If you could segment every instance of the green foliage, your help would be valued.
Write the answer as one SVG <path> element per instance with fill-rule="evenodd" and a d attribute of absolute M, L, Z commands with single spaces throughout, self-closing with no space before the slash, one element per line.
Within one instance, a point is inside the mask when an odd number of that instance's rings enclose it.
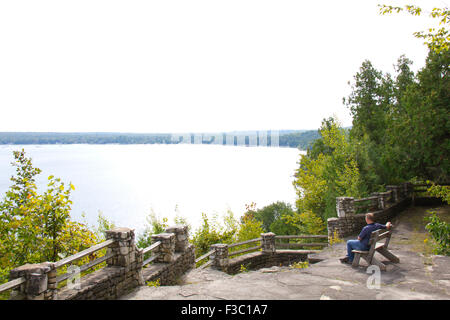
<path fill-rule="evenodd" d="M 242 264 L 240 266 L 240 271 L 238 272 L 242 273 L 250 271 L 249 270 L 250 263 L 246 265 Z"/>
<path fill-rule="evenodd" d="M 151 287 L 159 287 L 161 286 L 159 277 L 157 280 L 153 281 L 146 281 L 146 286 Z"/>
<path fill-rule="evenodd" d="M 344 242 L 344 240 L 340 238 L 338 232 L 337 234 L 337 230 L 336 230 L 332 233 L 334 234 L 330 237 L 329 238 L 328 242 L 331 247 L 333 244 L 340 243 Z"/>
<path fill-rule="evenodd" d="M 191 242 L 194 244 L 196 252 L 196 256 L 200 256 L 210 251 L 210 245 L 218 243 L 232 243 L 238 230 L 238 222 L 234 218 L 232 212 L 228 212 L 228 215 L 224 218 L 225 226 L 221 225 L 217 220 L 217 217 L 215 216 L 211 219 L 204 213 L 202 213 L 202 218 L 203 222 L 201 226 L 196 230 L 192 238 Z"/>
<path fill-rule="evenodd" d="M 437 185 L 433 183 L 433 185 L 432 186 L 428 188 L 427 192 L 432 196 L 440 198 L 448 204 L 450 204 L 450 186 L 443 186 Z M 430 181 L 427 181 L 427 183 L 430 183 Z"/>
<path fill-rule="evenodd" d="M 319 131 L 321 138 L 315 141 L 313 147 L 309 150 L 306 155 L 301 155 L 300 166 L 296 173 L 296 178 L 294 185 L 298 196 L 296 205 L 299 212 L 311 212 L 325 220 L 329 217 L 335 216 L 335 198 L 339 196 L 352 196 L 357 197 L 365 194 L 360 177 L 359 169 L 346 132 L 335 119 L 331 118 L 323 121 L 322 125 Z"/>
<path fill-rule="evenodd" d="M 151 245 L 152 242 L 151 237 L 154 234 L 164 233 L 166 228 L 168 227 L 168 218 L 165 217 L 161 219 L 157 217 L 153 209 L 150 214 L 146 218 L 146 223 L 145 228 L 143 234 L 139 235 L 136 243 L 137 247 L 141 248 L 145 248 Z"/>
<path fill-rule="evenodd" d="M 448 136 L 450 125 L 448 114 L 448 106 L 450 102 L 450 84 L 448 78 L 448 67 L 450 60 L 450 51 L 443 51 L 439 54 L 430 51 L 424 68 L 415 74 L 410 69 L 411 61 L 403 56 L 398 59 L 394 77 L 377 70 L 366 60 L 356 75 L 350 96 L 344 100 L 353 115 L 353 126 L 350 132 L 350 140 L 361 178 L 368 192 L 380 191 L 385 184 L 396 184 L 416 177 L 422 180 L 445 181 L 449 180 L 450 165 L 448 155 L 450 151 Z"/>
<path fill-rule="evenodd" d="M 429 28 L 425 31 L 414 32 L 414 36 L 425 40 L 424 44 L 426 44 L 430 49 L 437 53 L 444 51 L 448 51 L 450 47 L 450 35 L 449 31 L 450 23 L 450 12 L 447 7 L 441 8 L 434 7 L 430 13 L 429 11 L 429 16 L 438 20 L 440 28 Z M 399 13 L 405 11 L 414 16 L 420 16 L 423 10 L 420 7 L 412 5 L 406 5 L 404 8 L 387 5 L 379 5 L 380 9 L 380 14 L 390 14 L 394 12 Z"/>
<path fill-rule="evenodd" d="M 38 263 L 46 261 L 56 261 L 92 246 L 97 243 L 97 236 L 87 226 L 70 220 L 70 213 L 71 207 L 70 192 L 75 189 L 71 183 L 67 186 L 59 179 L 49 175 L 47 187 L 43 194 L 38 194 L 35 182 L 35 176 L 41 173 L 40 169 L 33 167 L 31 159 L 26 157 L 25 150 L 13 152 L 15 160 L 12 164 L 16 167 L 16 175 L 11 178 L 13 184 L 6 193 L 3 200 L 0 204 L 0 270 L 1 282 L 6 281 L 9 270 L 27 263 Z"/>
<path fill-rule="evenodd" d="M 264 207 L 260 209 L 255 209 L 255 207 L 248 207 L 247 212 L 243 215 L 247 216 L 250 215 L 262 223 L 262 227 L 265 232 L 273 232 L 279 235 L 284 235 L 297 234 L 299 230 L 294 226 L 290 224 L 285 223 L 284 217 L 294 215 L 294 210 L 290 204 L 283 202 L 279 201 Z"/>
<path fill-rule="evenodd" d="M 290 268 L 299 269 L 304 269 L 309 267 L 309 262 L 307 261 L 300 262 L 302 261 L 298 262 L 294 262 L 291 266 L 290 264 Z"/>
<path fill-rule="evenodd" d="M 310 130 L 303 132 L 297 132 L 286 134 L 280 134 L 279 139 L 279 145 L 282 146 L 295 147 L 301 150 L 307 150 L 319 136 L 316 130 Z"/>
<path fill-rule="evenodd" d="M 261 234 L 265 231 L 262 227 L 262 223 L 254 218 L 254 217 L 244 215 L 241 219 L 241 222 L 238 227 L 236 235 L 237 237 L 236 241 L 239 242 L 245 241 L 253 239 L 259 238 Z"/>
<path fill-rule="evenodd" d="M 97 238 L 100 242 L 105 240 L 105 231 L 115 229 L 116 227 L 114 222 L 110 221 L 105 217 L 101 211 L 98 212 L 97 222 L 97 226 L 94 230 L 95 233 Z"/>
<path fill-rule="evenodd" d="M 287 224 L 293 225 L 299 230 L 299 234 L 309 234 L 314 235 L 325 234 L 327 230 L 326 225 L 322 218 L 318 216 L 311 211 L 306 211 L 297 213 L 291 216 L 285 216 L 284 218 Z"/>
<path fill-rule="evenodd" d="M 434 211 L 429 212 L 429 216 L 425 217 L 428 222 L 425 228 L 431 235 L 436 244 L 434 248 L 434 253 L 437 254 L 450 256 L 450 224 L 440 220 Z"/>

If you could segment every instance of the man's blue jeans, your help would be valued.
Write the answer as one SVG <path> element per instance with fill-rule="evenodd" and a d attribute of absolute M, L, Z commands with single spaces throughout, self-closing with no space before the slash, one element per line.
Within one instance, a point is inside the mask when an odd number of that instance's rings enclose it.
<path fill-rule="evenodd" d="M 358 240 L 348 240 L 347 243 L 347 255 L 349 258 L 349 262 L 352 262 L 354 258 L 354 253 L 352 253 L 352 250 L 356 250 L 367 251 L 368 249 L 368 247 L 366 246 Z"/>

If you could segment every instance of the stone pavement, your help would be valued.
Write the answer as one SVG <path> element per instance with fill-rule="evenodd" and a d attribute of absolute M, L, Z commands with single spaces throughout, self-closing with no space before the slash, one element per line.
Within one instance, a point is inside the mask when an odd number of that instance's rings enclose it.
<path fill-rule="evenodd" d="M 425 256 L 416 250 L 408 241 L 416 235 L 408 221 L 408 209 L 394 221 L 395 228 L 390 245 L 390 250 L 401 259 L 399 264 L 388 263 L 379 255 L 382 261 L 387 264 L 387 272 L 381 272 L 381 282 L 379 288 L 368 289 L 367 282 L 372 273 L 366 273 L 367 267 L 361 266 L 355 269 L 349 265 L 340 263 L 339 258 L 345 255 L 345 243 L 339 243 L 309 257 L 322 260 L 304 269 L 295 269 L 287 267 L 273 267 L 238 274 L 233 276 L 210 268 L 192 270 L 184 276 L 183 285 L 156 287 L 140 287 L 120 299 L 160 299 L 169 300 L 194 299 L 198 300 L 215 299 L 224 299 L 228 300 L 239 299 L 247 300 L 258 299 L 262 300 L 293 299 L 320 300 L 337 299 L 345 300 L 370 299 L 380 300 L 391 299 L 450 299 L 450 257 L 440 256 Z"/>

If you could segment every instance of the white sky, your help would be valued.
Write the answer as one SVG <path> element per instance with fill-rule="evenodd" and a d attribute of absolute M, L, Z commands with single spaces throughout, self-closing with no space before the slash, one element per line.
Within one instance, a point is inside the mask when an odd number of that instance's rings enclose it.
<path fill-rule="evenodd" d="M 433 25 L 430 18 L 399 15 L 379 16 L 377 4 L 416 4 L 425 8 L 448 6 L 448 1 L 336 0 L 329 1 L 247 0 L 203 0 L 117 1 L 111 0 L 43 1 L 0 0 L 0 131 L 46 131 L 185 132 L 286 129 L 317 129 L 323 118 L 336 114 L 344 126 L 351 125 L 351 118 L 341 99 L 351 91 L 347 83 L 358 70 L 363 60 L 368 59 L 380 70 L 393 72 L 392 66 L 402 53 L 414 61 L 414 70 L 423 66 L 427 50 L 420 40 L 411 34 Z"/>

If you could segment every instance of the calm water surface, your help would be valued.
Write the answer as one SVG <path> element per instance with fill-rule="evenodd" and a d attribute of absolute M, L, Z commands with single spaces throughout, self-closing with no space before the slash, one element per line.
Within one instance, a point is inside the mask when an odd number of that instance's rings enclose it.
<path fill-rule="evenodd" d="M 278 200 L 295 204 L 295 193 L 292 183 L 294 174 L 301 151 L 291 148 L 249 147 L 218 146 L 212 145 L 28 145 L 24 146 L 10 145 L 1 145 L 0 150 L 0 192 L 2 197 L 11 184 L 9 178 L 16 172 L 10 164 L 13 160 L 12 151 L 24 148 L 28 156 L 32 157 L 33 165 L 43 170 L 36 180 L 40 191 L 44 190 L 49 174 L 61 178 L 64 183 L 72 182 L 76 188 L 72 193 L 72 219 L 79 221 L 86 221 L 91 225 L 96 225 L 99 210 L 118 226 L 134 227 L 138 233 L 143 230 L 147 217 L 153 210 L 158 217 L 167 216 L 171 224 L 176 215 L 184 217 L 195 228 L 201 224 L 201 213 L 216 214 L 220 217 L 230 209 L 237 218 L 245 212 L 245 204 L 255 202 L 259 208 Z M 83 211 L 86 216 L 85 220 L 81 219 Z"/>

